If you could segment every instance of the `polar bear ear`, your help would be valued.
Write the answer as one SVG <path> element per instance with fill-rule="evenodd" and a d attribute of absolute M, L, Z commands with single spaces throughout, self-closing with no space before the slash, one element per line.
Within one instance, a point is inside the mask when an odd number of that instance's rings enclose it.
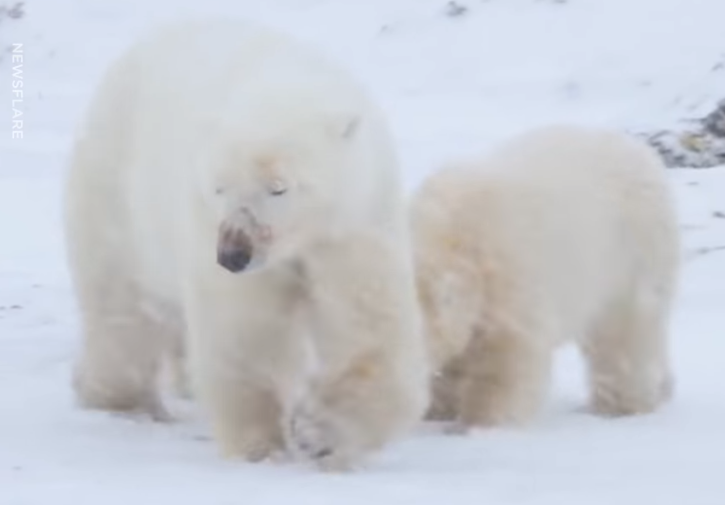
<path fill-rule="evenodd" d="M 351 140 L 356 134 L 363 119 L 358 114 L 340 114 L 333 117 L 328 121 L 327 128 L 329 133 L 335 138 L 345 140 Z"/>

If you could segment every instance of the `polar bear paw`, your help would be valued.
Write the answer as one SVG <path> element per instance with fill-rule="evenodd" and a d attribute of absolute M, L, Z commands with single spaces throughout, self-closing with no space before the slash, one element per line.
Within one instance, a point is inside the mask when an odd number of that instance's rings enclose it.
<path fill-rule="evenodd" d="M 293 458 L 301 460 L 312 461 L 321 469 L 327 471 L 345 471 L 353 469 L 356 452 L 351 444 L 350 435 L 344 427 L 345 423 L 331 411 L 315 402 L 301 402 L 291 413 L 286 424 L 286 432 L 287 446 Z"/>
<path fill-rule="evenodd" d="M 158 394 L 154 389 L 129 379 L 122 375 L 114 377 L 105 377 L 100 374 L 89 373 L 87 366 L 77 365 L 73 371 L 72 382 L 78 403 L 86 408 L 114 412 L 132 417 L 145 416 L 156 422 L 165 423 L 171 423 L 176 420 L 167 409 Z"/>

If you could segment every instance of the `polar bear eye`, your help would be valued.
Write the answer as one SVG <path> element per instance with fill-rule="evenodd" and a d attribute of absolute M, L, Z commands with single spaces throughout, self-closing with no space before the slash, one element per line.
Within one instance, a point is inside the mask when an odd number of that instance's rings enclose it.
<path fill-rule="evenodd" d="M 268 190 L 270 195 L 276 196 L 280 196 L 286 193 L 288 189 L 284 182 L 277 180 L 270 185 Z"/>

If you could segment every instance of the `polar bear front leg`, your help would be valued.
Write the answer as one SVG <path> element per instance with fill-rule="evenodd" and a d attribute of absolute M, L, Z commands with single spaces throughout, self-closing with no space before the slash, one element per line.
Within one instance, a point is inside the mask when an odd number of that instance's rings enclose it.
<path fill-rule="evenodd" d="M 318 375 L 313 379 L 307 392 L 290 410 L 285 424 L 287 443 L 293 454 L 315 461 L 321 469 L 333 471 L 349 470 L 360 464 L 363 457 L 378 449 L 414 425 L 423 415 L 428 403 L 428 368 L 411 274 L 405 260 L 382 244 L 371 242 L 356 242 L 325 251 L 309 261 L 305 271 L 310 287 L 310 296 L 317 322 L 312 338 L 319 362 Z"/>
<path fill-rule="evenodd" d="M 464 430 L 479 427 L 512 426 L 528 424 L 536 415 L 542 406 L 550 385 L 553 354 L 551 339 L 544 325 L 525 324 L 533 318 L 531 314 L 517 316 L 511 314 L 492 322 L 486 328 L 477 330 L 462 357 L 463 376 L 460 382 L 460 422 Z"/>
<path fill-rule="evenodd" d="M 217 282 L 201 281 L 196 284 L 189 297 L 190 301 L 187 311 L 189 323 L 189 365 L 195 392 L 209 415 L 214 438 L 223 456 L 256 462 L 267 458 L 283 446 L 281 430 L 281 401 L 286 385 L 294 381 L 298 361 L 291 338 L 292 313 L 294 309 L 289 290 L 273 275 L 257 274 L 223 275 Z"/>
<path fill-rule="evenodd" d="M 349 471 L 359 466 L 365 457 L 408 429 L 423 416 L 425 402 L 422 398 L 425 394 L 401 377 L 397 366 L 386 361 L 385 357 L 373 354 L 358 358 L 344 373 L 324 384 L 313 385 L 307 394 L 294 407 L 289 414 L 285 433 L 289 449 L 294 456 L 315 462 L 320 469 L 327 471 Z"/>
<path fill-rule="evenodd" d="M 226 458 L 240 458 L 250 462 L 258 462 L 266 459 L 282 447 L 282 440 L 279 428 L 280 409 L 273 389 L 260 384 L 259 377 L 246 376 L 238 371 L 228 374 L 219 371 L 207 373 L 202 379 L 199 387 L 201 392 L 200 399 L 207 408 L 211 423 L 212 433 L 221 455 Z"/>

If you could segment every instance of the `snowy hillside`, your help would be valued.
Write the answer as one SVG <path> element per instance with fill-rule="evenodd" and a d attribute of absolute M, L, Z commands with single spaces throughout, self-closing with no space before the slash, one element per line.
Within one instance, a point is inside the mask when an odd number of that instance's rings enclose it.
<path fill-rule="evenodd" d="M 0 50 L 22 43 L 22 96 L 23 139 L 12 139 L 11 54 L 0 57 L 0 505 L 255 504 L 381 504 L 672 505 L 722 505 L 725 501 L 725 231 L 725 168 L 669 171 L 678 196 L 688 257 L 673 329 L 677 398 L 657 415 L 608 421 L 583 414 L 584 386 L 577 356 L 563 351 L 557 370 L 557 384 L 548 409 L 537 424 L 525 430 L 495 430 L 464 437 L 444 436 L 429 426 L 376 457 L 365 471 L 351 475 L 322 475 L 294 466 L 240 464 L 220 461 L 203 425 L 185 405 L 183 422 L 167 426 L 80 411 L 73 404 L 68 375 L 78 342 L 77 322 L 64 264 L 59 227 L 60 183 L 74 128 L 102 71 L 111 59 L 145 29 L 167 18 L 204 14 L 237 15 L 262 20 L 314 41 L 349 67 L 368 84 L 390 115 L 411 189 L 443 160 L 480 151 L 499 139 L 532 126 L 563 120 L 633 129 L 667 126 L 706 113 L 725 93 L 725 4 L 720 0 L 459 0 L 463 13 L 441 0 L 28 0 L 23 18 L 0 20 Z"/>

